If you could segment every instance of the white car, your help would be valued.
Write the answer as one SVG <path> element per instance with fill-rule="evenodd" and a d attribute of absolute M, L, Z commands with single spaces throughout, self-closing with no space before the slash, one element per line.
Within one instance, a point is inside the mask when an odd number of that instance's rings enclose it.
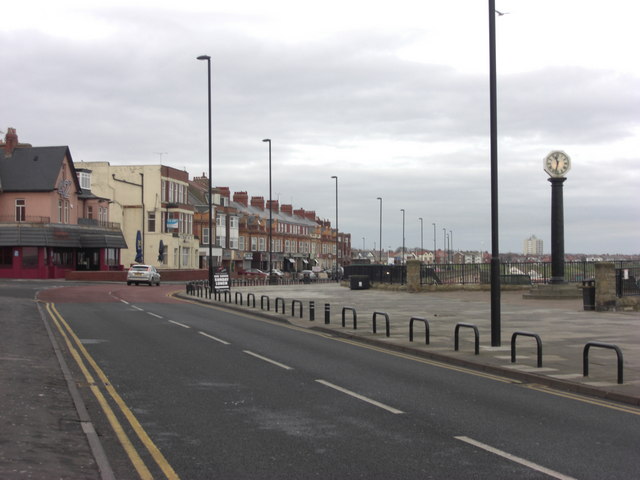
<path fill-rule="evenodd" d="M 158 287 L 160 284 L 160 274 L 154 266 L 146 265 L 133 265 L 129 270 L 127 274 L 127 285 L 145 283 L 151 286 L 155 283 Z"/>

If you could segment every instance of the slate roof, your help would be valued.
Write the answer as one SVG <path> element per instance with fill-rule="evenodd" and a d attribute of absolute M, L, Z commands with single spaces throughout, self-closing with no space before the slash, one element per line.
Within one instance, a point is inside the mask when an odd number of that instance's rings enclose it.
<path fill-rule="evenodd" d="M 76 191 L 80 194 L 81 190 L 73 164 L 68 146 L 57 146 L 53 147 L 17 147 L 9 158 L 0 151 L 0 188 L 5 192 L 45 192 L 52 191 L 57 188 L 56 182 L 64 160 L 65 156 L 69 159 Z"/>

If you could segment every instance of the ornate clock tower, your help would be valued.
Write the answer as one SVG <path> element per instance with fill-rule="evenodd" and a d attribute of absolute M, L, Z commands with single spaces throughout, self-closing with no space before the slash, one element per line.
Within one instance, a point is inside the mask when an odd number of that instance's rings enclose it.
<path fill-rule="evenodd" d="M 551 202 L 551 253 L 552 263 L 550 284 L 562 284 L 566 283 L 564 277 L 564 228 L 563 205 L 563 184 L 566 180 L 565 174 L 569 171 L 571 164 L 569 156 L 564 151 L 552 151 L 543 159 L 543 167 L 549 176 L 548 180 L 551 184 L 552 191 Z"/>

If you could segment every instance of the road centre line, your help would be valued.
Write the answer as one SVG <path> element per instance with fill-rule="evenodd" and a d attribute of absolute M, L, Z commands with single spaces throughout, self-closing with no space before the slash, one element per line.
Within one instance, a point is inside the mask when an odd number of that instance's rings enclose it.
<path fill-rule="evenodd" d="M 199 334 L 216 341 L 225 345 L 230 345 L 230 343 L 228 342 L 213 336 L 201 331 L 198 331 Z"/>
<path fill-rule="evenodd" d="M 143 309 L 134 305 L 131 305 L 131 309 L 132 308 L 139 311 L 144 311 Z"/>
<path fill-rule="evenodd" d="M 383 409 L 395 414 L 401 414 L 406 413 L 387 405 L 364 396 L 354 392 L 321 379 L 316 379 L 316 383 L 317 382 L 346 394 L 353 397 L 366 402 Z"/>
<path fill-rule="evenodd" d="M 575 478 L 560 473 L 524 459 L 500 450 L 465 436 L 456 436 L 455 439 L 462 441 L 509 460 L 545 474 L 551 477 L 561 480 L 575 480 Z"/>
<path fill-rule="evenodd" d="M 119 301 L 127 305 L 129 305 L 129 302 L 126 301 L 122 299 L 118 299 L 121 300 Z"/>
<path fill-rule="evenodd" d="M 165 318 L 152 312 L 146 312 L 150 315 L 160 319 Z"/>
<path fill-rule="evenodd" d="M 188 329 L 192 328 L 189 326 L 172 320 L 168 320 L 168 322 L 184 328 Z"/>
<path fill-rule="evenodd" d="M 254 357 L 262 360 L 284 369 L 287 370 L 293 370 L 293 368 L 291 367 L 276 361 L 268 358 L 247 350 L 243 350 L 243 352 Z"/>

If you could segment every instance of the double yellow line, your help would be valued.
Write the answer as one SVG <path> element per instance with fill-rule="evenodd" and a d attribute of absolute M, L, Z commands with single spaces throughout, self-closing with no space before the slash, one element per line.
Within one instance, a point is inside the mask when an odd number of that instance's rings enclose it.
<path fill-rule="evenodd" d="M 178 480 L 179 477 L 147 434 L 136 418 L 112 385 L 108 378 L 86 350 L 79 339 L 58 311 L 53 303 L 46 303 L 46 309 L 65 342 L 70 352 L 84 376 L 91 390 L 101 407 L 117 437 L 141 479 L 146 480 L 152 480 L 153 476 L 129 438 L 117 416 L 100 388 L 101 384 L 127 420 L 131 427 L 168 480 Z M 95 380 L 90 370 L 91 368 L 99 380 L 99 385 Z"/>

